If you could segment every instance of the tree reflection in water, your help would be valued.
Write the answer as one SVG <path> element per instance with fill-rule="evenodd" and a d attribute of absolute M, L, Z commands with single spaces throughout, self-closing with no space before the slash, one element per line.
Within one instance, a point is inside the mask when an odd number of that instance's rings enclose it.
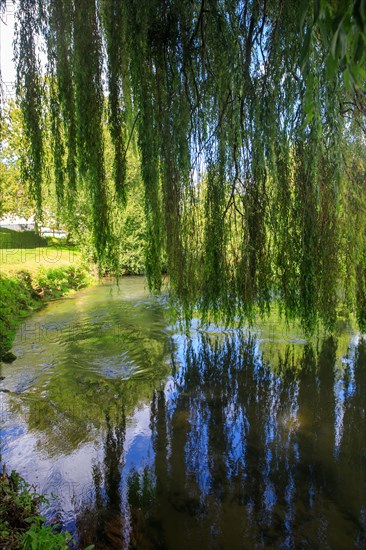
<path fill-rule="evenodd" d="M 104 447 L 104 464 L 96 464 L 93 468 L 94 497 L 95 501 L 92 506 L 87 502 L 77 520 L 80 547 L 85 547 L 93 543 L 99 549 L 120 548 L 124 546 L 123 534 L 124 530 L 123 517 L 121 513 L 121 496 L 120 492 L 121 474 L 126 425 L 124 411 L 115 419 L 115 426 L 112 426 L 110 417 L 106 414 L 106 431 Z"/>
<path fill-rule="evenodd" d="M 270 346 L 261 346 L 255 338 L 232 335 L 214 337 L 202 336 L 186 341 L 182 366 L 162 390 L 155 390 L 151 403 L 150 420 L 154 457 L 152 465 L 137 470 L 132 468 L 123 475 L 125 418 L 121 418 L 113 426 L 108 419 L 105 441 L 105 460 L 94 470 L 95 500 L 79 513 L 77 522 L 80 544 L 94 543 L 96 548 L 166 548 L 170 549 L 243 548 L 364 548 L 366 544 L 366 344 L 360 341 L 353 355 L 337 363 L 337 341 L 331 338 L 320 341 L 319 350 L 304 344 L 301 351 L 286 343 L 278 351 L 276 370 L 271 367 Z"/>

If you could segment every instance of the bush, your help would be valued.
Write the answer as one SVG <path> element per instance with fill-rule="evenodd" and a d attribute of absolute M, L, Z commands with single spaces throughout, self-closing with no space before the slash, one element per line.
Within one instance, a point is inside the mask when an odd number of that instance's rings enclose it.
<path fill-rule="evenodd" d="M 35 294 L 29 280 L 22 274 L 18 277 L 7 278 L 0 275 L 0 292 L 1 298 L 0 321 L 0 358 L 10 348 L 15 332 L 17 326 L 26 315 L 36 307 Z"/>
<path fill-rule="evenodd" d="M 0 547 L 4 547 L 9 549 L 40 550 L 64 550 L 68 548 L 67 543 L 71 540 L 71 536 L 67 533 L 54 533 L 53 527 L 45 525 L 45 517 L 37 515 L 37 509 L 40 504 L 47 502 L 45 497 L 35 492 L 33 488 L 20 476 L 14 471 L 7 475 L 4 468 L 0 478 Z"/>
<path fill-rule="evenodd" d="M 85 268 L 81 266 L 75 266 L 71 265 L 71 266 L 48 269 L 41 268 L 36 276 L 34 281 L 35 285 L 35 290 L 43 297 L 60 297 L 70 290 L 78 290 L 85 287 L 90 283 L 91 277 Z"/>

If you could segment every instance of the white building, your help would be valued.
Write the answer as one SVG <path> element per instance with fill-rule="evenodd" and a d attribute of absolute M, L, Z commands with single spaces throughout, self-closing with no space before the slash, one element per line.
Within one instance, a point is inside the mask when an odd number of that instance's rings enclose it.
<path fill-rule="evenodd" d="M 0 220 L 0 227 L 17 231 L 30 231 L 35 229 L 34 215 L 27 219 L 14 215 L 8 214 Z"/>

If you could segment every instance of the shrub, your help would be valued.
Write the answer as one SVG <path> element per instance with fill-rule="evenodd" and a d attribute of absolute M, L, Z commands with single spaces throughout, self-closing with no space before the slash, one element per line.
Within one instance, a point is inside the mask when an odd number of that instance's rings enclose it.
<path fill-rule="evenodd" d="M 87 286 L 90 281 L 90 275 L 84 267 L 71 265 L 66 267 L 59 267 L 47 270 L 43 268 L 40 269 L 34 280 L 36 290 L 43 293 L 42 297 L 58 297 L 63 296 L 68 290 L 78 290 Z"/>
<path fill-rule="evenodd" d="M 25 280 L 23 274 L 20 278 L 16 277 L 7 278 L 0 275 L 0 293 L 1 297 L 0 320 L 0 357 L 9 349 L 17 326 L 27 313 L 35 307 L 35 294 L 28 280 Z"/>
<path fill-rule="evenodd" d="M 45 517 L 37 515 L 37 509 L 40 504 L 47 502 L 44 496 L 39 494 L 20 476 L 14 470 L 8 476 L 4 468 L 0 478 L 0 547 L 5 547 L 9 549 L 40 550 L 64 550 L 68 547 L 66 543 L 72 539 L 68 533 L 59 533 L 55 534 L 52 527 L 45 525 Z"/>

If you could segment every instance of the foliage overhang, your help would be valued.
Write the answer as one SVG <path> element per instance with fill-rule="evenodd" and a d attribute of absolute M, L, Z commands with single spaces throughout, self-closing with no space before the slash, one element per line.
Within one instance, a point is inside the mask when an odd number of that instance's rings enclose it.
<path fill-rule="evenodd" d="M 252 319 L 257 312 L 267 312 L 273 299 L 279 301 L 287 318 L 299 318 L 309 331 L 320 320 L 332 328 L 340 307 L 356 312 L 361 329 L 366 328 L 365 165 L 365 117 L 364 89 L 366 1 L 227 0 L 18 0 L 17 48 L 18 88 L 29 147 L 28 179 L 41 211 L 43 166 L 43 102 L 45 98 L 37 47 L 43 41 L 47 49 L 54 160 L 60 205 L 71 210 L 78 187 L 88 191 L 93 214 L 94 240 L 98 258 L 114 253 L 104 162 L 103 99 L 108 94 L 108 121 L 114 149 L 115 200 L 123 209 L 126 199 L 126 160 L 128 147 L 136 140 L 140 153 L 148 234 L 146 269 L 151 290 L 161 290 L 163 257 L 167 260 L 171 293 L 188 319 L 197 307 L 203 316 L 222 316 L 226 322 Z"/>

